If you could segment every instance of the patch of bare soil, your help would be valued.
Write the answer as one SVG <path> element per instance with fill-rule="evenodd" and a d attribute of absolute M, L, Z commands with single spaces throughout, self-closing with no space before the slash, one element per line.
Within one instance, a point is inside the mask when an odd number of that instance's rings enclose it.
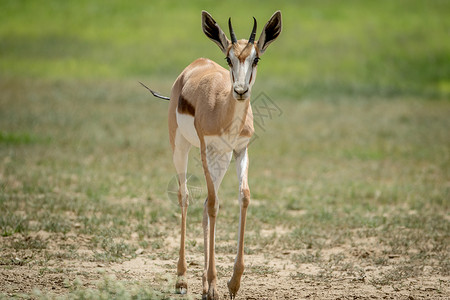
<path fill-rule="evenodd" d="M 387 255 L 385 264 L 375 264 L 373 258 L 379 255 L 377 248 L 352 244 L 322 250 L 319 257 L 312 251 L 287 249 L 250 254 L 245 256 L 246 267 L 237 299 L 448 299 L 450 295 L 450 277 L 439 275 L 435 270 L 436 266 L 415 266 L 404 267 L 407 258 L 400 255 Z M 60 295 L 68 293 L 76 278 L 86 287 L 92 288 L 106 274 L 113 274 L 118 280 L 142 281 L 158 288 L 162 285 L 172 285 L 175 279 L 176 269 L 176 258 L 171 254 L 169 259 L 164 253 L 168 249 L 155 252 L 139 249 L 134 257 L 118 263 L 100 263 L 84 259 L 90 255 L 92 251 L 82 246 L 87 237 L 64 239 L 64 245 L 79 242 L 76 256 L 71 256 L 58 250 L 62 242 L 57 236 L 50 237 L 41 232 L 41 237 L 34 237 L 34 249 L 13 249 L 9 247 L 2 247 L 0 265 L 0 293 L 10 297 L 22 294 L 31 294 L 37 289 L 45 293 Z M 203 255 L 200 250 L 198 253 L 187 253 L 189 293 L 197 299 L 201 298 L 201 276 L 203 268 Z M 226 283 L 232 274 L 234 254 L 217 253 L 217 266 L 219 274 L 219 290 L 223 299 L 229 299 Z M 0 238 L 3 246 L 19 241 L 21 237 L 13 236 Z M 47 242 L 45 250 L 39 249 L 39 241 Z M 178 298 L 174 293 L 171 297 Z M 407 272 L 417 272 L 412 275 Z M 173 247 L 177 247 L 174 240 Z M 167 247 L 172 248 L 172 244 Z"/>

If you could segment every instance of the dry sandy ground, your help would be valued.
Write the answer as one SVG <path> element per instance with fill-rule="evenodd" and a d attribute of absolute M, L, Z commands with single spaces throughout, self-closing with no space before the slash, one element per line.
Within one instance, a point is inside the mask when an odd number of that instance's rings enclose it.
<path fill-rule="evenodd" d="M 381 285 L 373 284 L 374 279 L 406 258 L 396 255 L 389 257 L 390 263 L 383 266 L 374 265 L 369 258 L 377 251 L 367 245 L 365 246 L 345 245 L 341 247 L 323 250 L 321 254 L 322 261 L 327 261 L 334 257 L 340 257 L 342 263 L 351 265 L 353 270 L 358 269 L 357 273 L 333 266 L 333 264 L 300 263 L 294 258 L 304 250 L 285 250 L 276 252 L 266 251 L 262 253 L 245 256 L 246 268 L 237 299 L 450 299 L 450 277 L 444 277 L 436 274 L 431 266 L 423 266 L 421 275 Z M 73 281 L 77 278 L 86 287 L 93 288 L 99 280 L 107 274 L 113 274 L 118 280 L 140 282 L 159 288 L 172 286 L 176 271 L 176 258 L 162 259 L 168 248 L 152 254 L 150 250 L 138 250 L 135 257 L 126 259 L 120 263 L 100 263 L 78 258 L 74 259 L 63 255 L 47 255 L 52 251 L 57 254 L 58 235 L 39 233 L 50 241 L 46 251 L 25 249 L 13 250 L 2 246 L 1 251 L 2 258 L 0 268 L 0 292 L 9 297 L 25 294 L 31 295 L 35 289 L 55 295 L 68 294 Z M 189 294 L 201 299 L 201 278 L 203 257 L 201 253 L 188 253 L 187 259 L 189 265 L 188 272 Z M 231 275 L 234 258 L 233 254 L 217 253 L 217 259 L 219 278 L 219 288 L 223 299 L 228 299 L 226 283 Z M 0 237 L 0 243 L 7 245 L 19 236 L 15 235 L 10 237 Z M 176 248 L 176 238 L 171 237 L 164 242 L 170 248 Z M 87 241 L 88 237 L 74 237 L 71 241 L 82 243 Z M 81 247 L 76 251 L 89 257 L 91 251 Z M 175 298 L 181 297 L 174 294 L 167 296 Z"/>

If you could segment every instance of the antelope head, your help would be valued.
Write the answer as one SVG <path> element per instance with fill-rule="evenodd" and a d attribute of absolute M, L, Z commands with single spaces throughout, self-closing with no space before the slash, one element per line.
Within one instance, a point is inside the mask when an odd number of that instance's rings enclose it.
<path fill-rule="evenodd" d="M 202 27 L 204 32 L 208 38 L 215 42 L 226 56 L 225 58 L 229 67 L 233 98 L 239 101 L 243 101 L 250 98 L 252 87 L 255 81 L 257 68 L 260 57 L 265 51 L 270 43 L 274 41 L 279 36 L 282 27 L 280 11 L 276 11 L 265 25 L 261 34 L 259 40 L 255 41 L 257 26 L 257 20 L 253 18 L 254 22 L 252 31 L 248 40 L 243 39 L 237 40 L 231 24 L 231 17 L 228 22 L 231 40 L 229 40 L 223 31 L 208 12 L 202 11 Z"/>

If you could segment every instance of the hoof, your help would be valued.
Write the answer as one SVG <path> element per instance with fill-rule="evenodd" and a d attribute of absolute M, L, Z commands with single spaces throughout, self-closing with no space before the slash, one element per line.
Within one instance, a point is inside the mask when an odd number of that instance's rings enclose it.
<path fill-rule="evenodd" d="M 236 299 L 236 294 L 234 294 L 230 292 L 229 295 L 230 295 L 230 299 L 232 300 Z"/>
<path fill-rule="evenodd" d="M 209 300 L 219 300 L 220 298 L 218 293 L 216 289 L 214 288 L 210 288 L 208 292 L 207 297 L 206 299 Z"/>
<path fill-rule="evenodd" d="M 240 284 L 232 284 L 232 280 L 231 280 L 227 282 L 228 290 L 229 288 L 230 299 L 235 299 L 236 297 L 236 295 L 240 287 Z"/>
<path fill-rule="evenodd" d="M 175 287 L 176 289 L 176 293 L 181 294 L 186 294 L 188 289 L 187 281 L 186 281 L 184 277 L 179 277 L 177 280 Z"/>

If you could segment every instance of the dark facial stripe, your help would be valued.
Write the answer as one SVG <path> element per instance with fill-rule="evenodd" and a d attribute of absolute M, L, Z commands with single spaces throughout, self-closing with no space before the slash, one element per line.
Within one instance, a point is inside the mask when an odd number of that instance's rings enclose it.
<path fill-rule="evenodd" d="M 178 112 L 181 114 L 187 114 L 193 116 L 195 116 L 195 109 L 181 94 L 178 101 Z"/>
<path fill-rule="evenodd" d="M 238 54 L 236 50 L 235 52 L 235 56 L 241 61 L 242 64 L 244 62 L 246 58 L 250 55 L 252 48 L 255 48 L 254 44 L 248 43 L 242 51 Z"/>

